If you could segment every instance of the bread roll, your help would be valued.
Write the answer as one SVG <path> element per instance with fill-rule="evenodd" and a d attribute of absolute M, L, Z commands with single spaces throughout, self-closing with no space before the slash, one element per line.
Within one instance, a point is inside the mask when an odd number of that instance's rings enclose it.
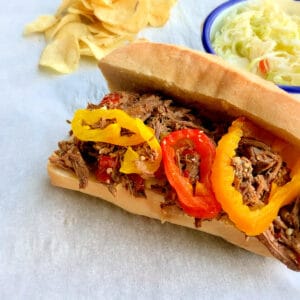
<path fill-rule="evenodd" d="M 179 46 L 141 41 L 117 49 L 105 57 L 99 62 L 99 66 L 106 80 L 111 91 L 126 91 L 142 93 L 162 93 L 184 105 L 204 108 L 208 111 L 234 116 L 244 116 L 298 147 L 300 143 L 300 102 L 296 99 L 273 84 L 254 75 L 234 68 L 216 56 L 195 51 Z M 53 185 L 82 192 L 103 199 L 132 213 L 199 230 L 222 238 L 235 245 L 260 255 L 267 256 L 272 256 L 268 249 L 255 237 L 247 237 L 232 224 L 226 216 L 212 220 L 203 220 L 198 228 L 195 224 L 195 219 L 185 214 L 179 209 L 165 210 L 161 208 L 163 196 L 151 190 L 146 190 L 146 198 L 136 198 L 121 185 L 117 186 L 116 193 L 112 194 L 105 185 L 100 183 L 90 175 L 88 186 L 83 189 L 79 188 L 77 177 L 71 172 L 60 168 L 48 161 L 48 172 Z"/>

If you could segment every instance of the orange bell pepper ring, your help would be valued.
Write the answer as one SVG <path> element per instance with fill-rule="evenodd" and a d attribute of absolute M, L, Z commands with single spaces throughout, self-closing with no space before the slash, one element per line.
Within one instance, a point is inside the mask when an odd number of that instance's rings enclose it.
<path fill-rule="evenodd" d="M 221 203 L 223 210 L 227 213 L 229 218 L 236 226 L 239 229 L 249 236 L 255 236 L 260 234 L 265 231 L 276 217 L 280 208 L 292 202 L 300 193 L 300 153 L 291 146 L 278 138 L 273 137 L 265 131 L 255 126 L 244 118 L 240 118 L 233 122 L 227 133 L 222 137 L 217 146 L 215 159 L 213 164 L 211 177 L 213 189 L 217 199 Z M 280 154 L 289 167 L 291 180 L 282 186 L 278 186 L 272 182 L 271 190 L 267 204 L 260 208 L 251 208 L 243 203 L 243 199 L 242 195 L 233 185 L 235 174 L 234 168 L 232 165 L 232 159 L 236 154 L 236 149 L 238 148 L 239 142 L 244 134 L 253 134 L 253 136 L 267 139 L 269 144 L 273 150 Z"/>

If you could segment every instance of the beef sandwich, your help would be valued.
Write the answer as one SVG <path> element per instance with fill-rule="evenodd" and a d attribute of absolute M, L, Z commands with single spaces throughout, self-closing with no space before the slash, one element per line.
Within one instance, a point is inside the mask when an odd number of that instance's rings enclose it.
<path fill-rule="evenodd" d="M 53 185 L 86 193 L 106 200 L 132 213 L 200 230 L 223 238 L 231 243 L 260 255 L 275 257 L 292 270 L 300 271 L 300 102 L 274 85 L 253 75 L 234 68 L 217 57 L 173 45 L 145 42 L 137 42 L 113 51 L 99 62 L 99 66 L 108 83 L 110 91 L 99 103 L 89 103 L 86 108 L 77 110 L 71 121 L 70 139 L 58 143 L 58 148 L 49 158 L 48 171 Z"/>

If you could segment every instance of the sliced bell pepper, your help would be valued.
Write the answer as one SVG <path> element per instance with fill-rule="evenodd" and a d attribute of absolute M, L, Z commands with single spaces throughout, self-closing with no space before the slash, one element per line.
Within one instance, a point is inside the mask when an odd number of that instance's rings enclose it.
<path fill-rule="evenodd" d="M 224 135 L 219 142 L 216 151 L 216 156 L 213 164 L 211 177 L 213 189 L 217 199 L 221 204 L 223 209 L 228 215 L 230 219 L 238 228 L 249 236 L 255 236 L 265 231 L 276 217 L 280 208 L 294 200 L 300 193 L 300 163 L 299 154 L 292 153 L 292 148 L 287 152 L 287 147 L 284 142 L 253 125 L 253 124 L 242 117 L 233 122 L 227 134 Z M 232 163 L 232 159 L 236 154 L 240 139 L 246 134 L 256 137 L 257 135 L 268 140 L 270 146 L 279 153 L 282 157 L 287 156 L 289 152 L 295 160 L 289 162 L 291 180 L 283 186 L 278 186 L 272 182 L 271 190 L 268 201 L 262 208 L 253 209 L 244 204 L 242 195 L 233 185 L 235 173 Z"/>
<path fill-rule="evenodd" d="M 145 141 L 141 134 L 140 129 L 146 127 L 140 119 L 130 117 L 126 112 L 118 109 L 105 109 L 96 109 L 92 110 L 86 109 L 80 109 L 75 112 L 74 117 L 71 123 L 74 135 L 80 140 L 85 141 L 104 142 L 121 146 L 130 146 L 139 144 Z M 95 124 L 101 120 L 110 120 L 113 122 L 102 128 L 95 128 Z M 121 129 L 123 128 L 129 130 L 130 134 L 121 135 Z M 149 127 L 148 131 L 153 131 Z"/>
<path fill-rule="evenodd" d="M 215 145 L 203 132 L 197 129 L 184 129 L 170 133 L 164 138 L 161 143 L 165 173 L 169 182 L 176 192 L 177 193 L 179 202 L 183 210 L 189 215 L 198 218 L 203 218 L 208 219 L 216 217 L 221 212 L 221 206 L 217 201 L 212 190 L 210 179 L 211 169 L 215 154 Z M 191 183 L 188 174 L 184 174 L 178 164 L 178 150 L 184 148 L 188 149 L 192 154 L 194 150 L 200 158 L 199 171 L 199 180 L 197 180 L 195 184 Z"/>
<path fill-rule="evenodd" d="M 77 110 L 71 123 L 74 136 L 83 141 L 103 142 L 116 145 L 127 147 L 124 157 L 121 163 L 120 172 L 127 174 L 133 173 L 151 175 L 159 168 L 161 160 L 161 148 L 159 143 L 155 136 L 153 129 L 145 125 L 141 119 L 133 118 L 123 111 L 118 109 L 105 109 L 101 108 L 92 110 L 86 109 Z M 143 143 L 147 143 L 151 150 L 151 160 L 140 156 L 138 152 L 133 150 L 132 146 L 138 145 Z M 107 122 L 107 126 L 96 126 L 100 122 Z M 123 134 L 122 133 L 121 129 L 129 131 Z"/>

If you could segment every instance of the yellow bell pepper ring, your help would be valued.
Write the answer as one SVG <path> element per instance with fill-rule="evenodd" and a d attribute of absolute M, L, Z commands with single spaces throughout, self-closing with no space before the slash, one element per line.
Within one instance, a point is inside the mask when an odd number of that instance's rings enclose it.
<path fill-rule="evenodd" d="M 73 134 L 79 139 L 83 141 L 105 142 L 108 143 L 121 146 L 130 146 L 140 144 L 146 140 L 141 136 L 138 124 L 140 120 L 131 117 L 124 111 L 117 109 L 96 109 L 92 110 L 84 109 L 78 109 L 75 113 L 71 123 Z M 111 123 L 104 127 L 98 126 L 95 125 L 101 120 L 111 121 Z M 123 128 L 130 131 L 130 135 L 121 135 L 121 129 Z"/>
<path fill-rule="evenodd" d="M 103 142 L 115 145 L 127 147 L 125 154 L 121 163 L 120 172 L 127 174 L 133 173 L 140 174 L 152 174 L 159 168 L 161 160 L 161 148 L 159 143 L 155 136 L 153 129 L 145 125 L 142 120 L 130 116 L 125 112 L 119 109 L 105 109 L 104 108 L 91 110 L 85 109 L 77 110 L 71 123 L 73 133 L 79 140 L 84 141 Z M 136 146 L 146 142 L 152 151 L 152 160 L 140 156 L 138 152 L 133 150 L 132 146 Z M 129 131 L 122 134 L 122 129 Z"/>
<path fill-rule="evenodd" d="M 236 150 L 245 131 L 251 132 L 251 127 L 254 125 L 242 118 L 240 118 L 233 122 L 227 133 L 222 137 L 217 146 L 215 159 L 213 165 L 211 178 L 213 190 L 217 199 L 221 204 L 223 209 L 228 215 L 229 219 L 235 224 L 237 228 L 244 232 L 249 236 L 255 236 L 260 234 L 266 230 L 274 219 L 277 217 L 279 209 L 283 206 L 288 204 L 294 200 L 300 193 L 300 159 L 298 158 L 293 164 L 289 166 L 291 178 L 289 182 L 280 187 L 273 183 L 267 204 L 260 208 L 251 208 L 244 204 L 242 195 L 233 185 L 235 174 L 234 168 L 232 165 L 232 159 L 236 154 Z"/>

